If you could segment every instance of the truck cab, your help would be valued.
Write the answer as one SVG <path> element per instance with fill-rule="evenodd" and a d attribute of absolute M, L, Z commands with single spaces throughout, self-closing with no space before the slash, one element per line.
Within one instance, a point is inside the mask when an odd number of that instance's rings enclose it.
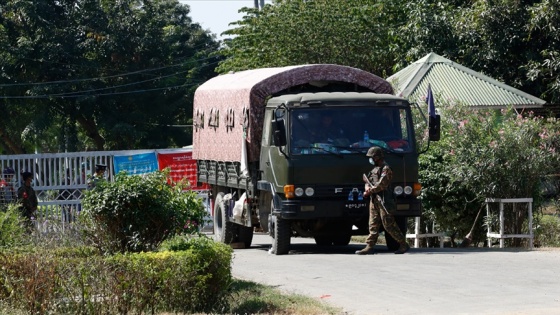
<path fill-rule="evenodd" d="M 266 123 L 263 132 L 260 166 L 261 178 L 259 182 L 259 189 L 270 192 L 272 196 L 268 223 L 269 231 L 274 238 L 273 251 L 284 252 L 283 244 L 289 244 L 288 236 L 313 237 L 318 245 L 347 245 L 352 235 L 368 235 L 369 198 L 363 198 L 364 184 L 362 176 L 373 168 L 365 154 L 371 146 L 381 147 L 385 152 L 387 163 L 392 167 L 394 174 L 390 198 L 385 201 L 386 208 L 394 214 L 403 230 L 407 216 L 420 216 L 422 203 L 417 198 L 420 192 L 416 144 L 409 101 L 387 94 L 344 92 L 320 92 L 283 95 L 272 98 L 267 103 L 265 117 Z M 389 240 L 389 246 L 393 248 L 397 244 Z"/>

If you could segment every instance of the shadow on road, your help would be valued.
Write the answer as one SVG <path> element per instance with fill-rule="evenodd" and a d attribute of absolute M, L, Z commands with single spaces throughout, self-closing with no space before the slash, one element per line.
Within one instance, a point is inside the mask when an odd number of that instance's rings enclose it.
<path fill-rule="evenodd" d="M 292 242 L 289 253 L 291 255 L 333 254 L 346 255 L 355 255 L 355 251 L 362 249 L 366 245 L 358 243 L 352 243 L 346 246 L 317 246 L 312 238 L 292 238 Z M 500 252 L 516 253 L 517 252 L 528 252 L 529 250 L 521 248 L 492 248 L 470 247 L 468 248 L 412 248 L 405 254 L 416 255 L 447 255 L 451 254 L 453 255 L 479 253 Z M 259 250 L 267 252 L 271 249 L 271 243 L 267 242 L 254 241 L 249 250 Z M 394 253 L 388 250 L 385 245 L 375 245 L 376 255 L 393 255 Z M 235 249 L 238 250 L 247 250 L 249 249 Z"/>

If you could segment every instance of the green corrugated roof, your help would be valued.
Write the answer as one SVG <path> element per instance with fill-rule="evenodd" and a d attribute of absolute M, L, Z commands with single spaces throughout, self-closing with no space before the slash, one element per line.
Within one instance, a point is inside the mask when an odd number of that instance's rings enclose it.
<path fill-rule="evenodd" d="M 457 101 L 473 107 L 500 108 L 511 105 L 517 108 L 539 108 L 546 103 L 545 101 L 500 82 L 480 73 L 474 71 L 434 53 L 431 53 L 386 79 L 394 86 L 395 95 L 407 98 L 411 101 L 421 102 L 425 101 L 428 84 L 430 84 L 436 102 L 441 98 Z"/>

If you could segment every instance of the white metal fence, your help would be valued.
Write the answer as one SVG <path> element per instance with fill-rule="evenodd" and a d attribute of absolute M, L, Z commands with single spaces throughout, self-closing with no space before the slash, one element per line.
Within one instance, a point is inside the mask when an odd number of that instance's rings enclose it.
<path fill-rule="evenodd" d="M 62 228 L 73 222 L 81 209 L 81 201 L 83 194 L 87 187 L 87 178 L 93 174 L 96 164 L 103 164 L 107 166 L 106 177 L 111 182 L 114 178 L 113 155 L 126 155 L 150 152 L 145 150 L 137 151 L 104 151 L 61 153 L 32 154 L 18 155 L 0 155 L 0 171 L 2 175 L 0 185 L 0 203 L 15 202 L 17 198 L 15 194 L 22 183 L 22 172 L 29 172 L 33 174 L 33 187 L 37 194 L 39 202 L 39 209 L 37 217 L 38 226 L 46 228 L 46 222 L 50 220 L 62 223 Z M 11 175 L 9 169 L 13 170 L 15 174 Z"/>

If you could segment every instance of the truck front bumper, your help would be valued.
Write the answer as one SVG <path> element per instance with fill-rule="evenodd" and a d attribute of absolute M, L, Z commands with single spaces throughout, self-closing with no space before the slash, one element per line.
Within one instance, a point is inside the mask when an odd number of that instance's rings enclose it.
<path fill-rule="evenodd" d="M 285 219 L 305 219 L 328 218 L 357 218 L 369 216 L 369 199 L 365 200 L 359 201 L 333 200 L 315 200 L 311 201 L 305 200 L 282 200 L 280 211 L 273 211 L 273 214 L 278 215 Z M 396 216 L 417 216 L 421 215 L 422 208 L 420 200 L 397 200 L 396 210 L 390 212 Z"/>

